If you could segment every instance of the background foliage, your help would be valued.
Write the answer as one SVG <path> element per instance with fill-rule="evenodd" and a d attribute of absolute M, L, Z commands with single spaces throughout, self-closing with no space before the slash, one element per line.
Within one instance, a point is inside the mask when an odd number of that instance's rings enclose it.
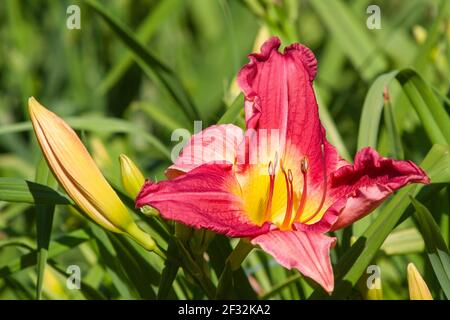
<path fill-rule="evenodd" d="M 136 213 L 136 220 L 177 259 L 166 263 L 124 238 L 104 231 L 75 212 L 63 192 L 55 193 L 57 186 L 42 157 L 30 127 L 26 110 L 28 96 L 34 96 L 77 129 L 103 172 L 117 190 L 121 192 L 118 156 L 123 152 L 137 162 L 148 178 L 160 180 L 170 161 L 172 131 L 177 128 L 193 129 L 193 120 L 203 120 L 203 128 L 216 122 L 243 125 L 242 102 L 234 77 L 255 45 L 270 34 L 281 36 L 284 45 L 299 41 L 311 48 L 318 58 L 319 70 L 315 84 L 321 117 L 331 141 L 348 160 L 358 149 L 369 144 L 386 156 L 409 159 L 422 164 L 434 183 L 425 187 L 409 186 L 394 196 L 373 214 L 337 234 L 338 244 L 332 256 L 336 277 L 336 290 L 332 298 L 371 298 L 377 296 L 365 289 L 366 267 L 374 263 L 381 268 L 382 294 L 385 299 L 408 299 L 406 266 L 411 261 L 419 268 L 435 299 L 450 299 L 449 216 L 450 190 L 450 121 L 448 116 L 450 87 L 450 4 L 444 0 L 347 1 L 245 0 L 185 0 L 37 1 L 3 0 L 0 7 L 0 298 L 90 299 L 147 298 L 265 298 L 288 299 L 328 298 L 322 290 L 293 271 L 282 268 L 263 252 L 254 249 L 237 272 L 228 270 L 226 259 L 237 242 L 202 231 L 197 232 Z M 82 273 L 82 290 L 67 290 L 65 269 L 71 264 L 80 266 Z M 72 3 L 81 7 L 81 30 L 66 29 L 66 9 Z M 382 30 L 368 30 L 366 9 L 372 3 L 381 7 Z M 228 278 L 229 288 L 218 282 L 221 275 Z M 389 94 L 389 100 L 382 99 L 386 87 Z M 123 196 L 132 211 L 133 201 Z"/>

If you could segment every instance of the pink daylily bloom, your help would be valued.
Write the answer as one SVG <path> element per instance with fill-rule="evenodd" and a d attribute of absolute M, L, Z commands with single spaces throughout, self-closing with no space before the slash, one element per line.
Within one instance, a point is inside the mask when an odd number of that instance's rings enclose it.
<path fill-rule="evenodd" d="M 396 190 L 409 183 L 430 183 L 426 173 L 411 161 L 399 161 L 382 157 L 371 148 L 362 149 L 356 155 L 353 165 L 341 158 L 334 147 L 326 140 L 325 131 L 320 121 L 312 82 L 316 74 L 317 62 L 313 53 L 307 48 L 299 44 L 294 44 L 285 48 L 284 53 L 279 52 L 280 40 L 275 37 L 265 42 L 260 53 L 249 55 L 250 62 L 241 69 L 238 76 L 238 83 L 245 95 L 246 132 L 231 124 L 212 126 L 193 136 L 179 157 L 166 173 L 171 180 L 154 183 L 147 180 L 136 200 L 136 207 L 149 205 L 159 210 L 164 218 L 177 221 L 196 228 L 205 228 L 233 237 L 249 237 L 251 242 L 270 254 L 282 265 L 288 268 L 295 268 L 318 283 L 328 292 L 333 292 L 334 280 L 330 257 L 330 250 L 337 240 L 324 234 L 344 227 L 365 216 Z"/>

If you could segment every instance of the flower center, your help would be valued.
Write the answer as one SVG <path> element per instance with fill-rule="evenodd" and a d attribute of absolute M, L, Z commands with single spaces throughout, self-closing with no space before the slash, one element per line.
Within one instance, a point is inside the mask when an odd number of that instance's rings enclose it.
<path fill-rule="evenodd" d="M 310 204 L 308 211 L 314 213 L 306 218 L 302 219 L 308 199 L 308 173 L 310 169 L 309 159 L 305 156 L 303 156 L 300 161 L 300 169 L 302 176 L 302 187 L 300 199 L 297 198 L 294 189 L 294 177 L 291 169 L 286 167 L 282 160 L 280 160 L 280 170 L 284 178 L 285 191 L 286 199 L 284 216 L 279 224 L 279 228 L 282 230 L 290 230 L 293 223 L 298 222 L 307 223 L 313 221 L 321 211 L 325 202 L 327 190 L 326 166 L 325 159 L 324 147 L 323 144 L 321 148 L 323 167 L 323 183 L 321 199 L 318 206 L 314 211 L 314 204 Z M 264 216 L 264 221 L 269 221 L 273 220 L 273 212 L 272 212 L 275 188 L 279 192 L 284 193 L 280 188 L 276 188 L 275 184 L 278 160 L 277 154 L 274 162 L 270 161 L 268 166 L 269 180 L 269 189 Z"/>

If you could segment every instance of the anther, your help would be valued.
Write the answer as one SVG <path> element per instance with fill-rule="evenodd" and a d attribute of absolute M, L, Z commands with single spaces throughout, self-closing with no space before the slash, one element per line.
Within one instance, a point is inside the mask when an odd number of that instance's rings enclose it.
<path fill-rule="evenodd" d="M 306 174 L 309 169 L 309 165 L 308 158 L 306 157 L 302 157 L 301 162 L 301 169 L 302 173 Z"/>

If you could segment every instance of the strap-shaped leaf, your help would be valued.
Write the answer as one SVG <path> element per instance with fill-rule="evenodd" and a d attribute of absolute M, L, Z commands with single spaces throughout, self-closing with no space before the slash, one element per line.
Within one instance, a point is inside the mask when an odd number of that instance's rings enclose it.
<path fill-rule="evenodd" d="M 414 217 L 417 223 L 417 226 L 421 233 L 424 239 L 427 254 L 435 274 L 447 298 L 450 299 L 450 252 L 442 236 L 440 229 L 429 210 L 421 203 L 412 197 L 411 201 L 415 209 Z"/>
<path fill-rule="evenodd" d="M 65 195 L 45 185 L 18 178 L 12 178 L 0 177 L 0 199 L 1 201 L 48 205 L 62 204 L 64 205 L 73 204 L 72 200 Z"/>
<path fill-rule="evenodd" d="M 133 34 L 129 29 L 114 17 L 98 2 L 94 0 L 87 0 L 86 4 L 90 6 L 96 13 L 100 15 L 109 26 L 125 45 L 129 48 L 139 65 L 143 68 L 145 72 L 155 76 L 166 90 L 170 93 L 186 115 L 188 119 L 193 120 L 200 119 L 198 112 L 189 94 L 174 71 L 157 59 Z"/>

